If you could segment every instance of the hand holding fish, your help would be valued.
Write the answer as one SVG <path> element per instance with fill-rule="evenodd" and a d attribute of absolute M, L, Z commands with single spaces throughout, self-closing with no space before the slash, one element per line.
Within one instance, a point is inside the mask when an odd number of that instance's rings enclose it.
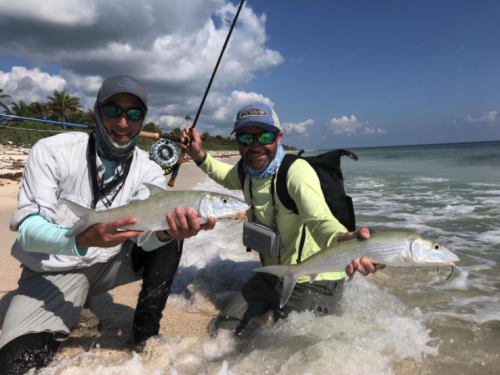
<path fill-rule="evenodd" d="M 63 198 L 59 198 L 79 219 L 67 233 L 66 237 L 77 237 L 77 247 L 109 247 L 117 245 L 130 238 L 137 237 L 137 245 L 142 246 L 153 234 L 162 240 L 172 237 L 179 241 L 196 235 L 201 230 L 210 230 L 214 228 L 216 219 L 220 221 L 241 219 L 248 206 L 243 200 L 232 196 L 213 192 L 189 190 L 168 192 L 163 188 L 147 183 L 143 183 L 150 192 L 149 198 L 106 210 L 102 211 L 95 211 Z M 169 236 L 162 232 L 168 230 Z"/>
<path fill-rule="evenodd" d="M 362 259 L 353 259 L 351 263 L 346 266 L 345 271 L 349 278 L 355 272 L 357 272 L 364 276 L 375 273 L 379 269 L 383 269 L 387 266 L 383 264 L 375 264 L 370 261 L 365 257 L 360 258 Z M 331 244 L 336 244 L 345 241 L 355 239 L 364 241 L 370 239 L 370 230 L 364 227 L 359 230 L 354 232 L 349 232 L 340 234 L 334 237 Z"/>
<path fill-rule="evenodd" d="M 397 267 L 424 267 L 449 266 L 453 267 L 460 258 L 438 242 L 414 233 L 406 232 L 371 232 L 369 241 L 347 240 L 356 238 L 356 232 L 345 234 L 333 240 L 331 246 L 314 254 L 299 264 L 287 265 L 274 265 L 258 268 L 253 271 L 267 273 L 284 278 L 284 283 L 282 299 L 280 307 L 284 306 L 288 300 L 297 281 L 302 276 L 309 276 L 312 283 L 318 275 L 325 272 L 339 272 L 345 270 L 362 269 L 369 268 L 368 261 L 373 265 L 385 265 Z M 367 238 L 366 233 L 361 233 L 362 238 Z M 352 261 L 354 259 L 362 258 L 359 262 Z M 360 231 L 365 232 L 366 227 Z"/>
<path fill-rule="evenodd" d="M 191 208 L 186 209 L 186 216 L 181 207 L 176 207 L 175 212 L 179 225 L 177 225 L 172 213 L 167 214 L 166 218 L 169 225 L 168 233 L 172 237 L 178 241 L 197 235 L 200 230 L 211 230 L 215 227 L 216 219 L 212 217 L 208 218 L 208 221 L 204 224 L 200 224 L 195 211 Z"/>
<path fill-rule="evenodd" d="M 99 247 L 106 248 L 115 246 L 120 244 L 131 238 L 137 237 L 142 233 L 139 231 L 119 231 L 119 229 L 129 225 L 133 225 L 137 222 L 136 218 L 130 217 L 132 218 L 125 218 L 106 223 L 94 224 L 75 236 L 75 240 L 76 246 L 80 248 Z"/>

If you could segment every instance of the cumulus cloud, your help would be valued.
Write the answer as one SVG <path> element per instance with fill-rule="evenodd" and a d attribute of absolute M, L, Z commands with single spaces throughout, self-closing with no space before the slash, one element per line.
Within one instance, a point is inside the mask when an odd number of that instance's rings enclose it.
<path fill-rule="evenodd" d="M 372 128 L 366 127 L 363 133 L 363 134 L 367 135 L 384 134 L 386 133 L 386 131 L 382 129 L 378 128 L 376 130 L 373 126 Z"/>
<path fill-rule="evenodd" d="M 238 5 L 224 0 L 187 0 L 172 2 L 161 0 L 144 0 L 140 3 L 115 0 L 90 0 L 84 4 L 75 0 L 59 0 L 12 2 L 0 0 L 0 35 L 9 37 L 0 38 L 0 53 L 9 53 L 30 59 L 35 65 L 48 63 L 61 65 L 61 75 L 51 77 L 60 81 L 59 89 L 66 88 L 80 97 L 87 108 L 92 106 L 99 86 L 104 78 L 120 74 L 132 75 L 148 87 L 152 118 L 159 122 L 163 115 L 162 125 L 169 128 L 189 114 L 194 117 L 230 27 L 224 19 L 233 19 Z M 237 110 L 252 100 L 270 101 L 259 94 L 233 90 L 254 79 L 257 72 L 274 68 L 285 61 L 281 54 L 267 47 L 266 14 L 256 14 L 250 6 L 244 6 L 205 104 L 200 121 L 210 125 L 230 127 Z M 29 92 L 36 91 L 27 79 L 12 91 L 7 87 L 1 87 L 11 96 L 15 90 Z M 27 101 L 42 99 L 45 93 L 21 98 Z"/>
<path fill-rule="evenodd" d="M 176 128 L 178 127 L 183 128 L 187 125 L 186 124 L 185 118 L 176 116 L 166 115 L 164 115 L 159 118 L 158 122 L 159 122 L 161 128 L 164 129 L 172 128 Z"/>
<path fill-rule="evenodd" d="M 234 90 L 230 94 L 226 95 L 220 92 L 215 92 L 209 96 L 205 104 L 201 115 L 199 121 L 207 124 L 204 129 L 217 134 L 229 135 L 232 130 L 238 110 L 244 106 L 252 102 L 262 102 L 273 106 L 274 104 L 269 98 L 257 93 Z M 171 104 L 166 106 L 153 108 L 148 115 L 148 120 L 158 122 L 160 122 L 160 126 L 168 128 L 185 127 L 185 116 L 189 114 L 194 122 L 200 100 L 196 99 L 191 99 L 187 102 L 174 105 Z"/>
<path fill-rule="evenodd" d="M 387 132 L 380 128 L 368 127 L 369 121 L 364 122 L 360 121 L 353 115 L 349 116 L 351 117 L 343 116 L 339 118 L 334 118 L 329 121 L 325 126 L 325 134 L 322 138 L 326 138 L 330 135 L 336 135 L 355 136 L 359 134 L 365 135 L 384 134 Z"/>
<path fill-rule="evenodd" d="M 35 101 L 44 101 L 47 96 L 52 94 L 53 90 L 62 90 L 66 85 L 65 79 L 58 75 L 51 75 L 41 71 L 37 68 L 33 69 L 27 69 L 23 67 L 13 67 L 11 72 L 6 72 L 0 71 L 0 87 L 4 89 L 4 94 L 10 95 L 12 101 L 18 101 L 22 100 L 28 103 Z"/>
<path fill-rule="evenodd" d="M 65 25 L 89 25 L 94 23 L 97 19 L 96 6 L 96 2 L 91 0 L 83 2 L 79 0 L 44 0 L 42 7 L 39 0 L 26 0 L 20 1 L 0 0 L 0 14 L 14 18 L 21 19 L 28 21 L 37 21 Z"/>
<path fill-rule="evenodd" d="M 307 137 L 309 136 L 308 131 L 308 127 L 314 125 L 314 121 L 312 119 L 308 119 L 308 120 L 302 122 L 296 123 L 286 123 L 282 124 L 283 131 L 285 135 L 290 136 L 300 136 Z"/>
<path fill-rule="evenodd" d="M 483 113 L 483 115 L 477 118 L 473 118 L 472 116 L 469 116 L 465 118 L 466 121 L 472 123 L 481 123 L 489 125 L 500 123 L 500 113 L 497 111 L 491 111 L 487 113 Z"/>

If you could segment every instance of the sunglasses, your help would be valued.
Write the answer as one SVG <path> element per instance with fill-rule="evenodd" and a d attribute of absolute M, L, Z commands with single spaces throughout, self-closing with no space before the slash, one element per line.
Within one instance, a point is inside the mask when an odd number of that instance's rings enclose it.
<path fill-rule="evenodd" d="M 238 143 L 243 146 L 251 146 L 256 138 L 260 145 L 269 145 L 274 143 L 277 137 L 278 132 L 264 132 L 259 134 L 237 133 L 236 138 Z"/>
<path fill-rule="evenodd" d="M 130 108 L 125 110 L 118 106 L 113 104 L 106 104 L 102 106 L 103 113 L 107 116 L 112 118 L 116 118 L 120 117 L 123 112 L 125 112 L 127 119 L 131 120 L 136 121 L 142 120 L 145 116 L 146 111 L 140 108 Z"/>

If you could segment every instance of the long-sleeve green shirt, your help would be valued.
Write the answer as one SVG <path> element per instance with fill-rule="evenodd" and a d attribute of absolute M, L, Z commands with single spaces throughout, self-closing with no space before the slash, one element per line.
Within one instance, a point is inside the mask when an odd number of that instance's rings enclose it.
<path fill-rule="evenodd" d="M 287 179 L 287 188 L 290 195 L 297 205 L 299 216 L 283 206 L 277 195 L 275 195 L 278 211 L 276 223 L 281 237 L 281 264 L 285 265 L 296 264 L 301 236 L 303 223 L 306 223 L 306 236 L 302 256 L 303 261 L 321 249 L 328 247 L 332 239 L 336 234 L 346 232 L 346 228 L 333 216 L 325 200 L 317 174 L 311 166 L 304 160 L 299 159 L 293 163 L 288 172 Z M 251 202 L 249 190 L 250 177 L 246 176 L 244 194 L 246 203 L 253 203 L 257 222 L 271 228 L 272 224 L 272 203 L 270 186 L 272 180 L 272 176 L 260 179 L 252 179 L 253 202 Z M 241 190 L 241 184 L 239 179 L 237 163 L 233 166 L 217 161 L 208 154 L 206 160 L 199 166 L 213 180 L 228 189 Z M 345 274 L 341 272 L 319 274 L 316 280 L 336 280 L 344 278 Z M 278 262 L 277 258 L 264 257 L 265 265 L 274 265 Z M 305 276 L 300 278 L 298 282 L 304 282 L 309 281 L 309 277 Z M 250 210 L 246 216 L 251 218 Z"/>

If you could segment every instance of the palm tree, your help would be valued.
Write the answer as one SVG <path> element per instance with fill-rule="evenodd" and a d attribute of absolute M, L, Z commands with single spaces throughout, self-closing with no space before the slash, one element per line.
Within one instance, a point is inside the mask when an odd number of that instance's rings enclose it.
<path fill-rule="evenodd" d="M 31 116 L 35 118 L 42 119 L 46 119 L 50 116 L 50 112 L 49 108 L 48 103 L 38 102 L 32 102 L 28 107 Z"/>
<path fill-rule="evenodd" d="M 178 128 L 175 128 L 167 135 L 175 137 L 180 137 L 182 136 L 182 132 L 181 128 L 177 127 Z"/>
<path fill-rule="evenodd" d="M 189 127 L 189 123 L 192 119 L 190 115 L 189 114 L 185 116 L 185 120 L 187 124 L 187 127 Z"/>
<path fill-rule="evenodd" d="M 95 118 L 93 110 L 89 109 L 84 113 L 84 118 L 82 124 L 91 125 L 95 126 L 96 125 Z"/>
<path fill-rule="evenodd" d="M 146 124 L 143 129 L 144 131 L 154 133 L 159 133 L 161 132 L 161 128 L 160 128 L 159 124 L 157 124 L 153 122 L 150 122 Z"/>
<path fill-rule="evenodd" d="M 8 113 L 12 115 L 23 117 L 28 117 L 32 114 L 31 113 L 29 106 L 22 100 L 17 103 L 13 102 L 12 102 L 11 106 L 11 110 L 8 110 Z"/>
<path fill-rule="evenodd" d="M 201 134 L 201 138 L 202 142 L 207 142 L 209 141 L 211 136 L 210 135 L 208 131 L 205 131 L 205 132 Z"/>
<path fill-rule="evenodd" d="M 81 110 L 78 110 L 72 113 L 68 116 L 67 121 L 71 123 L 86 125 L 95 126 L 95 120 L 94 113 L 92 110 L 88 109 L 86 112 Z"/>
<path fill-rule="evenodd" d="M 64 90 L 60 92 L 54 89 L 53 96 L 46 97 L 49 99 L 49 108 L 51 113 L 55 118 L 64 123 L 67 117 L 73 113 L 84 108 L 79 103 L 79 97 L 72 97 Z M 66 127 L 64 124 L 63 127 L 66 131 Z"/>
<path fill-rule="evenodd" d="M 11 108 L 7 108 L 6 114 L 11 115 L 23 117 L 30 117 L 31 113 L 29 106 L 22 100 L 17 103 L 12 101 Z M 15 126 L 19 125 L 19 120 L 15 119 L 10 121 L 9 122 L 10 125 Z"/>
<path fill-rule="evenodd" d="M 10 95 L 4 94 L 3 93 L 4 90 L 2 89 L 0 89 L 0 107 L 3 108 L 7 111 L 8 111 L 8 108 L 6 104 L 2 102 L 3 99 L 10 98 Z"/>

